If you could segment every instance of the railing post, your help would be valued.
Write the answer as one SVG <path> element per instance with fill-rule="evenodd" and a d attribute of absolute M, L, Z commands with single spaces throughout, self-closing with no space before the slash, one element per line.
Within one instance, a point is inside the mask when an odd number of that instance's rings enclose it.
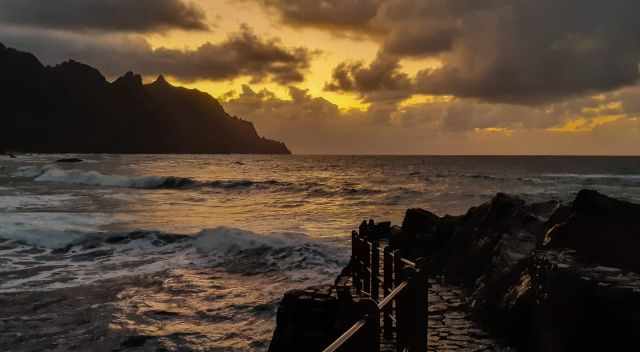
<path fill-rule="evenodd" d="M 380 337 L 381 330 L 380 327 L 380 312 L 377 306 L 377 302 L 373 300 L 369 300 L 370 304 L 369 305 L 369 321 L 368 323 L 370 327 L 370 332 L 373 344 L 371 351 L 376 352 L 380 352 L 380 348 L 381 344 Z"/>
<path fill-rule="evenodd" d="M 357 294 L 361 294 L 360 293 L 362 289 L 361 272 L 359 251 L 360 245 L 357 231 L 352 231 L 352 272 L 353 284 Z"/>
<path fill-rule="evenodd" d="M 416 260 L 416 267 L 414 279 L 414 292 L 415 308 L 414 312 L 415 316 L 415 331 L 413 341 L 413 352 L 427 352 L 428 348 L 428 283 L 426 269 L 426 261 L 423 257 Z"/>
<path fill-rule="evenodd" d="M 371 243 L 371 297 L 375 302 L 379 302 L 379 290 L 380 284 L 379 280 L 380 274 L 380 260 L 379 241 L 374 239 Z"/>
<path fill-rule="evenodd" d="M 366 323 L 360 331 L 349 344 L 346 350 L 355 351 L 356 345 L 359 351 L 365 351 L 380 352 L 380 315 L 376 302 L 369 298 L 357 300 L 356 303 L 357 310 L 361 316 L 366 317 Z"/>
<path fill-rule="evenodd" d="M 390 294 L 393 286 L 393 259 L 390 247 L 385 247 L 383 253 L 383 268 L 384 272 L 383 291 L 383 296 L 386 297 Z M 393 336 L 393 329 L 391 316 L 392 310 L 392 305 L 388 305 L 383 312 L 383 319 L 384 337 L 387 339 L 391 339 Z"/>
<path fill-rule="evenodd" d="M 396 325 L 395 323 L 396 337 L 396 348 L 397 352 L 402 352 L 403 348 L 404 333 L 402 323 L 402 307 L 401 298 L 404 293 L 401 293 L 399 297 L 394 302 Z M 399 286 L 402 282 L 403 278 L 402 269 L 402 263 L 401 259 L 400 250 L 393 250 L 393 261 L 394 283 L 394 287 Z"/>
<path fill-rule="evenodd" d="M 371 295 L 371 273 L 366 272 L 371 269 L 371 255 L 370 257 L 371 252 L 369 248 L 369 242 L 365 238 L 361 238 L 362 244 L 362 249 L 363 268 L 364 288 L 365 292 Z"/>

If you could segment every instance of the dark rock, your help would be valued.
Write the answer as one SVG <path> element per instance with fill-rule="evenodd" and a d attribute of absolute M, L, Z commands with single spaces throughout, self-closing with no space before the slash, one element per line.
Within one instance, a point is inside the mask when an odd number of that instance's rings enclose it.
<path fill-rule="evenodd" d="M 361 317 L 352 309 L 349 302 L 339 301 L 332 286 L 319 286 L 300 290 L 293 290 L 286 293 L 278 308 L 277 319 L 277 327 L 275 331 L 269 348 L 269 352 L 290 352 L 303 350 L 312 352 L 321 351 L 328 346 Z"/>
<path fill-rule="evenodd" d="M 508 270 L 520 260 L 526 257 L 535 249 L 536 241 L 536 233 L 544 227 L 544 220 L 532 213 L 523 200 L 504 194 L 498 194 L 490 202 L 471 209 L 462 217 L 454 220 L 451 228 L 453 232 L 444 249 L 438 252 L 435 256 L 434 265 L 440 268 L 450 282 L 458 283 L 470 288 L 474 288 L 478 279 L 483 276 L 486 281 L 493 280 Z"/>
<path fill-rule="evenodd" d="M 424 257 L 431 256 L 435 252 L 442 249 L 450 238 L 453 232 L 452 226 L 457 218 L 450 216 L 440 217 L 424 209 L 410 209 L 406 212 L 401 231 L 395 233 L 391 240 L 392 247 L 400 249 L 403 256 L 410 258 Z"/>
<path fill-rule="evenodd" d="M 58 163 L 78 163 L 83 162 L 83 160 L 78 158 L 65 158 L 55 161 Z"/>
<path fill-rule="evenodd" d="M 630 203 L 611 198 L 594 191 L 582 190 L 574 200 L 570 216 L 558 217 L 557 221 L 546 234 L 543 244 L 546 249 L 559 249 L 566 248 L 576 250 L 579 257 L 586 263 L 609 265 L 640 273 L 640 257 L 637 252 L 640 247 L 640 205 Z"/>
<path fill-rule="evenodd" d="M 376 223 L 372 220 L 369 220 L 369 222 L 363 221 L 359 228 L 359 234 L 363 237 L 368 240 L 377 240 L 386 239 L 390 238 L 392 230 L 391 229 L 391 222 L 384 222 Z"/>
<path fill-rule="evenodd" d="M 162 77 L 152 84 L 144 85 L 141 76 L 130 72 L 110 84 L 97 69 L 71 60 L 53 67 L 46 67 L 33 55 L 1 46 L 0 51 L 0 95 L 3 99 L 3 127 L 0 131 L 0 149 L 25 152 L 64 153 L 226 153 L 290 154 L 288 148 L 282 143 L 266 139 L 258 135 L 253 124 L 227 114 L 217 100 L 203 92 L 172 86 Z"/>
<path fill-rule="evenodd" d="M 522 352 L 616 350 L 626 350 L 628 345 L 634 345 L 640 336 L 640 316 L 638 312 L 640 308 L 640 275 L 619 276 L 619 272 L 606 268 L 585 266 L 570 254 L 551 251 L 538 251 L 535 255 L 522 261 L 500 282 L 483 292 L 475 307 L 476 314 L 497 332 L 508 338 L 512 345 Z"/>

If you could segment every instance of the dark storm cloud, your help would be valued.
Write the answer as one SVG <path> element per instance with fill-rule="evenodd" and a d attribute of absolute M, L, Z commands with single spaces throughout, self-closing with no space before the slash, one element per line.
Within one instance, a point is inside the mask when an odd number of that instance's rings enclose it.
<path fill-rule="evenodd" d="M 92 36 L 76 35 L 62 32 L 0 28 L 0 41 L 19 49 L 33 52 L 46 63 L 55 64 L 68 59 L 73 59 L 87 63 L 101 69 L 107 76 L 114 77 L 130 70 L 146 75 L 168 74 L 184 82 L 200 80 L 228 80 L 243 76 L 251 77 L 254 82 L 269 80 L 284 84 L 302 81 L 314 53 L 304 48 L 286 48 L 278 39 L 261 39 L 245 25 L 240 31 L 229 35 L 225 41 L 218 43 L 207 43 L 194 50 L 180 50 L 161 48 L 153 49 L 143 37 L 116 35 Z"/>
<path fill-rule="evenodd" d="M 539 105 L 583 95 L 614 90 L 637 82 L 640 57 L 640 22 L 636 17 L 640 10 L 640 2 L 633 0 L 485 0 L 386 0 L 368 2 L 361 6 L 364 13 L 376 15 L 355 17 L 349 28 L 357 28 L 361 31 L 376 31 L 375 39 L 380 41 L 384 55 L 402 58 L 436 57 L 443 62 L 442 68 L 422 71 L 416 78 L 416 90 L 426 94 L 452 95 L 513 104 Z M 273 1 L 270 6 L 278 9 L 284 19 L 296 19 L 296 25 L 318 26 L 319 20 L 313 17 L 314 12 L 320 14 L 325 27 L 340 26 L 356 11 L 357 2 L 348 2 L 348 12 L 332 2 L 299 0 Z M 336 69 L 342 77 L 334 75 L 334 83 L 343 84 L 348 67 L 342 66 Z"/>
<path fill-rule="evenodd" d="M 607 91 L 632 84 L 638 80 L 638 64 L 640 60 L 640 24 L 633 14 L 640 10 L 640 2 L 627 0 L 600 1 L 596 0 L 570 0 L 564 1 L 540 0 L 534 1 L 504 1 L 504 5 L 460 17 L 465 23 L 456 41 L 455 49 L 443 57 L 446 64 L 440 69 L 424 71 L 418 75 L 418 89 L 426 93 L 439 94 L 451 94 L 464 97 L 476 97 L 491 101 L 536 104 L 559 100 L 572 96 Z"/>
<path fill-rule="evenodd" d="M 192 3 L 182 0 L 57 0 L 53 1 L 33 0 L 1 0 L 0 5 L 0 22 L 7 24 L 42 28 L 72 30 L 131 31 L 137 32 L 160 31 L 174 28 L 189 30 L 204 30 L 208 28 L 204 11 Z"/>
<path fill-rule="evenodd" d="M 306 26 L 324 28 L 333 30 L 338 29 L 347 29 L 360 31 L 365 30 L 369 23 L 377 15 L 379 0 L 297 0 L 293 1 L 289 0 L 254 0 L 271 9 L 274 9 L 280 13 L 282 20 L 286 23 L 296 26 Z"/>
<path fill-rule="evenodd" d="M 408 97 L 411 93 L 412 83 L 408 75 L 400 71 L 400 66 L 397 58 L 384 55 L 378 55 L 374 61 L 368 66 L 361 62 L 345 62 L 338 65 L 333 71 L 332 76 L 332 80 L 325 85 L 325 90 L 329 91 L 350 92 L 355 92 L 359 93 L 367 99 L 371 101 L 384 100 L 396 100 Z"/>

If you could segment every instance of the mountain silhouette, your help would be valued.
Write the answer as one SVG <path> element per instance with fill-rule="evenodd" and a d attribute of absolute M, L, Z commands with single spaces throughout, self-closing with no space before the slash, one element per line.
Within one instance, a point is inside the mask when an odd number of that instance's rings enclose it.
<path fill-rule="evenodd" d="M 5 47 L 0 42 L 0 93 L 2 97 L 0 120 L 0 150 L 43 153 L 169 153 L 184 154 L 223 153 L 290 154 L 285 144 L 260 137 L 252 123 L 227 114 L 218 101 L 209 95 L 201 91 L 171 86 L 162 75 L 152 84 L 143 85 L 142 76 L 129 72 L 111 83 L 96 68 L 71 60 L 52 67 L 46 67 L 32 54 Z"/>

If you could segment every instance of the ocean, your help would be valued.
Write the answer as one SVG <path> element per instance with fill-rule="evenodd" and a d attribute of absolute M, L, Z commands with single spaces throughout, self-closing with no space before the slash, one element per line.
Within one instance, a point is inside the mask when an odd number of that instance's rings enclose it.
<path fill-rule="evenodd" d="M 640 202 L 640 157 L 504 157 L 390 156 L 90 155 L 21 155 L 15 159 L 0 156 L 0 294 L 49 292 L 93 285 L 99 291 L 104 282 L 139 277 L 153 277 L 153 284 L 131 281 L 111 304 L 109 330 L 160 337 L 167 351 L 179 340 L 181 346 L 224 351 L 266 351 L 273 330 L 278 301 L 286 290 L 331 282 L 349 258 L 349 234 L 364 219 L 388 220 L 400 225 L 406 208 L 421 207 L 439 214 L 463 214 L 468 208 L 490 200 L 498 191 L 515 195 L 532 202 L 551 200 L 569 201 L 583 188 L 595 189 L 616 198 Z M 55 163 L 59 158 L 81 157 L 82 163 Z M 104 285 L 106 291 L 114 285 Z"/>

